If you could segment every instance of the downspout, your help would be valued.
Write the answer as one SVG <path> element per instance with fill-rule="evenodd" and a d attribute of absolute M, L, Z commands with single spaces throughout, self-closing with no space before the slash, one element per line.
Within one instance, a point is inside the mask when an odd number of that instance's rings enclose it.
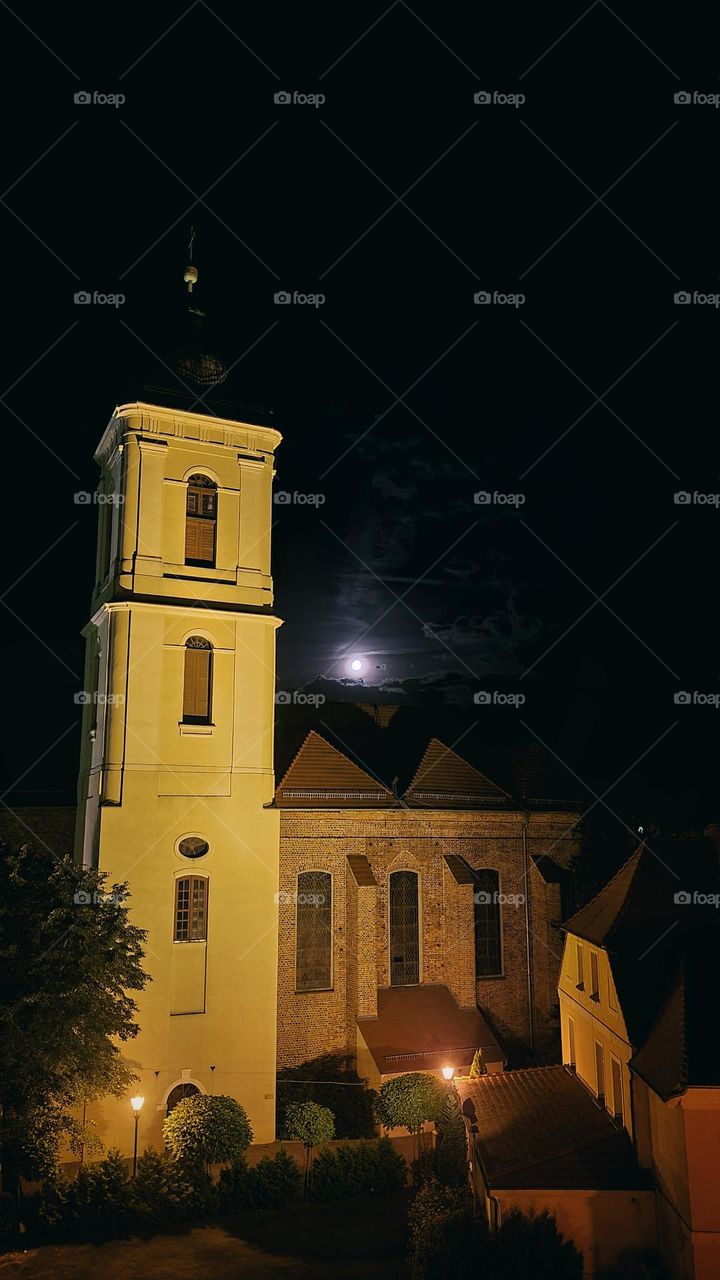
<path fill-rule="evenodd" d="M 534 1054 L 535 1046 L 534 1014 L 533 1007 L 533 974 L 530 919 L 530 869 L 528 845 L 528 813 L 524 810 L 523 817 L 522 839 L 525 886 L 525 921 L 527 973 L 528 1023 L 530 1051 Z"/>

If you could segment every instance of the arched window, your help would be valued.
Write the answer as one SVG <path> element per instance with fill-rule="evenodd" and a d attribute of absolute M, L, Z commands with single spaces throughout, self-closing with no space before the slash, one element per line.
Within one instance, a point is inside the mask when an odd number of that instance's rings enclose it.
<path fill-rule="evenodd" d="M 409 985 L 419 983 L 419 905 L 418 876 L 415 872 L 405 870 L 392 873 L 389 880 L 390 962 L 390 985 Z"/>
<path fill-rule="evenodd" d="M 187 491 L 186 510 L 185 564 L 214 567 L 216 552 L 217 486 L 207 475 L 195 474 L 189 478 Z"/>
<path fill-rule="evenodd" d="M 207 941 L 208 908 L 208 878 L 197 876 L 180 877 L 175 881 L 174 942 L 186 942 Z"/>
<path fill-rule="evenodd" d="M 192 636 L 186 641 L 184 660 L 183 717 L 184 723 L 211 724 L 212 694 L 212 646 L 208 640 L 199 636 Z"/>
<path fill-rule="evenodd" d="M 298 991 L 326 990 L 332 987 L 332 878 L 329 873 L 321 871 L 306 871 L 297 876 L 296 985 Z"/>
<path fill-rule="evenodd" d="M 502 939 L 499 894 L 499 873 L 491 869 L 474 870 L 475 889 L 474 899 L 475 956 L 476 977 L 501 976 L 503 971 L 502 962 Z"/>
<path fill-rule="evenodd" d="M 187 1097 L 191 1097 L 200 1093 L 199 1087 L 189 1082 L 188 1082 L 179 1084 L 172 1089 L 167 1097 L 166 1106 L 166 1115 L 169 1116 L 176 1105 L 182 1100 Z"/>

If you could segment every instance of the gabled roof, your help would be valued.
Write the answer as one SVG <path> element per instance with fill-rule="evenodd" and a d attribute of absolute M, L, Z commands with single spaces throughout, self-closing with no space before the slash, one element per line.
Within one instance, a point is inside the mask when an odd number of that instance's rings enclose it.
<path fill-rule="evenodd" d="M 407 803 L 414 806 L 464 808 L 476 808 L 482 805 L 502 805 L 509 800 L 508 794 L 436 738 L 432 738 L 404 796 Z"/>
<path fill-rule="evenodd" d="M 468 1127 L 477 1126 L 476 1149 L 490 1191 L 503 1188 L 628 1189 L 651 1186 L 650 1173 L 637 1167 L 629 1135 L 614 1124 L 607 1111 L 599 1106 L 578 1078 L 560 1065 L 484 1075 L 476 1079 L 455 1081 Z"/>
<path fill-rule="evenodd" d="M 322 805 L 347 808 L 366 807 L 374 808 L 391 806 L 397 803 L 394 793 L 356 765 L 315 731 L 310 731 L 278 787 L 276 793 L 276 803 L 281 807 L 316 808 Z"/>
<path fill-rule="evenodd" d="M 481 1047 L 486 1063 L 502 1064 L 506 1056 L 478 1009 L 461 1009 L 450 990 L 442 984 L 419 984 L 378 989 L 378 1013 L 376 1018 L 358 1018 L 357 1025 L 382 1076 L 415 1071 L 433 1071 L 450 1064 L 462 1071 L 468 1071 L 476 1049 Z"/>
<path fill-rule="evenodd" d="M 693 1087 L 720 1087 L 720 1004 L 715 977 L 717 966 L 718 926 L 701 926 L 685 939 L 669 994 L 647 1038 L 630 1062 L 631 1067 L 665 1101 Z"/>

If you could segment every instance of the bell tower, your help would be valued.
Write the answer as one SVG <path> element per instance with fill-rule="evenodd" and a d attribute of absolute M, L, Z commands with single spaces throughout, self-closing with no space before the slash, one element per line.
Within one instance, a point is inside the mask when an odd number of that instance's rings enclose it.
<path fill-rule="evenodd" d="M 129 887 L 131 920 L 148 931 L 144 966 L 153 979 L 138 997 L 140 1035 L 120 1050 L 140 1080 L 134 1089 L 146 1099 L 140 1119 L 140 1145 L 161 1146 L 161 1121 L 178 1097 L 194 1091 L 231 1095 L 243 1103 L 258 1143 L 274 1138 L 279 820 L 274 808 L 273 741 L 276 629 L 270 571 L 271 493 L 278 431 L 206 402 L 225 369 L 200 343 L 183 355 L 181 380 L 189 393 L 185 407 L 164 403 L 178 397 L 157 394 L 116 407 L 97 449 L 101 495 L 96 580 L 86 638 L 85 704 L 78 803 L 77 855 Z M 129 1099 L 104 1098 L 90 1109 L 103 1142 L 128 1152 L 132 1136 Z M 192 263 L 184 275 L 191 294 L 198 275 Z"/>

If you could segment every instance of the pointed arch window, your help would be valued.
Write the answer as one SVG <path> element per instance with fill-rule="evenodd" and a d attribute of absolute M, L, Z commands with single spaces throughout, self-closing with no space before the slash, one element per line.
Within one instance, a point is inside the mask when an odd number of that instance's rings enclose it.
<path fill-rule="evenodd" d="M 326 990 L 332 988 L 332 878 L 330 873 L 319 871 L 309 871 L 298 874 L 297 881 L 296 979 L 297 991 Z"/>
<path fill-rule="evenodd" d="M 213 650 L 209 641 L 199 636 L 191 636 L 186 642 L 184 658 L 183 715 L 183 722 L 191 724 L 211 724 Z"/>
<path fill-rule="evenodd" d="M 503 975 L 501 914 L 500 907 L 499 873 L 493 869 L 479 869 L 474 872 L 474 908 L 475 958 L 476 978 Z"/>
<path fill-rule="evenodd" d="M 391 873 L 389 880 L 390 985 L 410 985 L 420 983 L 419 948 L 419 878 L 416 872 L 404 870 Z"/>
<path fill-rule="evenodd" d="M 217 501 L 218 497 L 217 486 L 209 477 L 198 473 L 190 476 L 188 483 L 186 503 L 185 564 L 209 567 L 215 567 L 216 550 Z"/>

